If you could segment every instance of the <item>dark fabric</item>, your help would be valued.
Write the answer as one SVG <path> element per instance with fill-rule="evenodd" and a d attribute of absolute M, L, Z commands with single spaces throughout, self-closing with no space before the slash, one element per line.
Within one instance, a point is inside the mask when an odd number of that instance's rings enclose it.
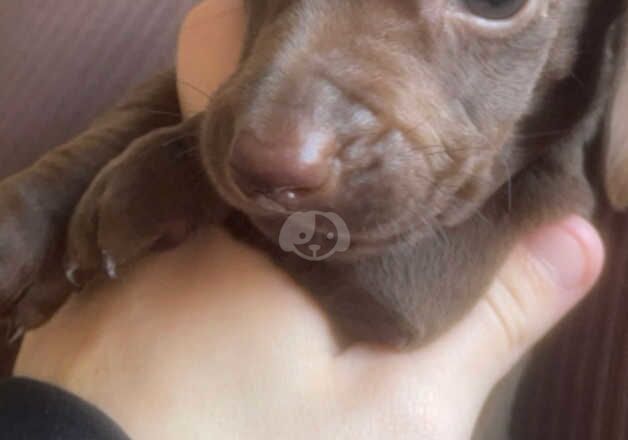
<path fill-rule="evenodd" d="M 123 95 L 129 88 L 161 70 L 173 66 L 178 28 L 185 14 L 199 0 L 0 0 L 0 179 L 27 166 L 47 150 L 64 142 L 84 129 L 89 121 Z M 0 377 L 9 373 L 16 347 L 5 347 L 5 329 L 0 328 Z"/>
<path fill-rule="evenodd" d="M 0 438 L 10 440 L 126 440 L 130 438 L 112 420 L 96 407 L 69 393 L 47 384 L 30 380 L 14 378 L 0 382 Z"/>
<path fill-rule="evenodd" d="M 513 428 L 518 440 L 628 440 L 628 216 L 607 213 L 600 219 L 600 227 L 606 237 L 608 253 L 606 271 L 598 286 L 589 298 L 539 346 L 535 353 L 534 360 L 521 387 Z"/>

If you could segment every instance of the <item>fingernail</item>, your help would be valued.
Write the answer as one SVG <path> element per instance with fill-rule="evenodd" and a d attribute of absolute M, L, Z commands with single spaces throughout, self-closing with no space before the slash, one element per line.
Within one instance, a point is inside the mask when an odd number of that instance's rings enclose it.
<path fill-rule="evenodd" d="M 583 289 L 589 287 L 600 271 L 603 252 L 601 243 L 597 233 L 588 222 L 579 217 L 570 217 L 557 224 L 546 227 L 535 233 L 527 240 L 526 245 L 531 254 L 546 268 L 556 285 L 566 290 Z"/>

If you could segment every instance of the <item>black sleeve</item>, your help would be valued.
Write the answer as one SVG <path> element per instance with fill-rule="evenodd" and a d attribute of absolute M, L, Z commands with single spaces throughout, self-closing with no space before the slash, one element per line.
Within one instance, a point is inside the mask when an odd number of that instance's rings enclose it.
<path fill-rule="evenodd" d="M 130 439 L 115 422 L 93 405 L 63 390 L 48 384 L 31 380 L 18 378 L 12 378 L 0 382 L 0 439 L 5 440 L 126 440 Z"/>

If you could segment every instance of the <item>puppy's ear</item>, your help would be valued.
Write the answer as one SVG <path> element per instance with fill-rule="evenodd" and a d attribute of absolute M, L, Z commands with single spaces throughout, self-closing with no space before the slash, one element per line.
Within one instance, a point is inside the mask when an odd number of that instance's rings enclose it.
<path fill-rule="evenodd" d="M 603 160 L 605 185 L 608 197 L 614 208 L 621 210 L 628 208 L 628 33 L 628 21 L 625 14 L 615 25 L 622 29 L 617 29 L 616 40 L 613 45 L 613 56 L 616 64 L 613 82 L 611 86 L 611 95 L 608 112 L 606 140 L 607 142 L 605 156 Z"/>

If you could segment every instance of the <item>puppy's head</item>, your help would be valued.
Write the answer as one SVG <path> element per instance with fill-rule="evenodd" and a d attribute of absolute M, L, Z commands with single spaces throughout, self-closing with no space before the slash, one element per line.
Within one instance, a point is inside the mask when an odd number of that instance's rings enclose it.
<path fill-rule="evenodd" d="M 351 234 L 352 251 L 370 250 L 390 241 L 418 237 L 436 227 L 451 226 L 467 218 L 511 176 L 546 149 L 555 138 L 571 128 L 595 99 L 611 25 L 625 1 L 569 0 L 255 0 L 250 3 L 250 38 L 239 70 L 214 98 L 205 127 L 204 159 L 209 175 L 226 200 L 245 213 L 274 240 L 287 216 L 298 211 L 334 212 L 345 221 Z"/>

